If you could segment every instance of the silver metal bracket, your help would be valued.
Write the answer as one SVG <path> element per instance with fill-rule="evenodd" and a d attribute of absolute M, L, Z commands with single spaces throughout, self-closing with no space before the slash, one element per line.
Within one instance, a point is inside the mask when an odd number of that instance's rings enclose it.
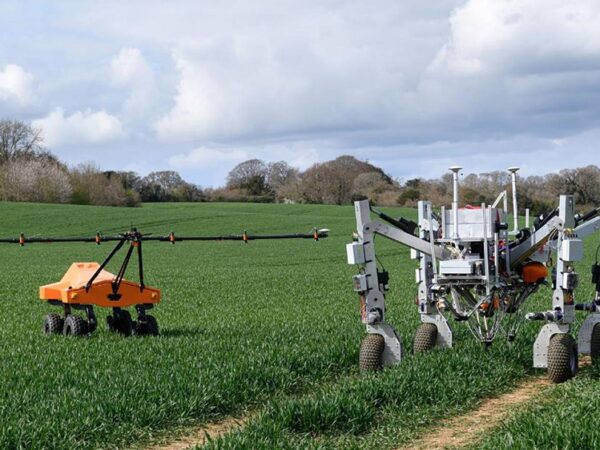
<path fill-rule="evenodd" d="M 437 335 L 436 346 L 444 348 L 451 348 L 453 344 L 453 336 L 452 331 L 449 325 L 447 319 L 443 315 L 438 313 L 439 314 L 421 314 L 421 321 L 424 323 L 431 323 L 435 325 L 438 331 Z"/>
<path fill-rule="evenodd" d="M 595 313 L 587 316 L 582 325 L 579 331 L 578 336 L 578 350 L 580 354 L 590 355 L 591 351 L 591 342 L 592 332 L 595 325 L 600 322 L 600 313 Z"/>
<path fill-rule="evenodd" d="M 534 368 L 547 368 L 548 362 L 547 356 L 550 338 L 556 334 L 567 334 L 570 330 L 570 324 L 547 323 L 540 330 L 534 344 L 533 349 L 534 358 L 533 365 Z"/>
<path fill-rule="evenodd" d="M 384 337 L 385 346 L 382 357 L 382 365 L 385 367 L 400 363 L 402 359 L 403 350 L 401 337 L 396 332 L 392 326 L 386 323 L 378 323 L 371 325 L 367 325 L 367 333 L 372 334 L 378 334 Z"/>

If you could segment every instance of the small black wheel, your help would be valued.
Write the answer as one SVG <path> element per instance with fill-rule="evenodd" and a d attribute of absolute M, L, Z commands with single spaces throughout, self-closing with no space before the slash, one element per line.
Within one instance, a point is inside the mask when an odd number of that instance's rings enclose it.
<path fill-rule="evenodd" d="M 594 325 L 591 336 L 590 349 L 590 354 L 593 364 L 600 360 L 600 322 Z"/>
<path fill-rule="evenodd" d="M 114 332 L 116 331 L 115 324 L 115 320 L 113 316 L 112 315 L 108 315 L 106 319 L 108 331 Z"/>
<path fill-rule="evenodd" d="M 413 353 L 419 353 L 426 352 L 434 348 L 436 344 L 438 332 L 436 325 L 432 323 L 421 323 L 417 329 L 414 337 L 413 346 Z"/>
<path fill-rule="evenodd" d="M 135 323 L 135 331 L 136 335 L 148 335 L 157 336 L 159 333 L 159 329 L 157 321 L 154 316 L 150 315 L 146 315 L 138 319 Z"/>
<path fill-rule="evenodd" d="M 359 367 L 361 371 L 374 371 L 381 370 L 383 365 L 382 362 L 382 357 L 385 346 L 384 337 L 378 334 L 369 334 L 362 340 L 359 357 Z"/>
<path fill-rule="evenodd" d="M 65 336 L 80 336 L 84 335 L 87 331 L 87 324 L 85 320 L 81 317 L 72 315 L 68 315 L 64 321 L 63 334 Z"/>
<path fill-rule="evenodd" d="M 130 315 L 129 311 L 120 309 L 122 310 L 115 311 L 115 315 L 113 321 L 114 330 L 120 334 L 127 337 L 132 335 L 133 327 L 133 322 Z"/>
<path fill-rule="evenodd" d="M 551 336 L 548 349 L 548 369 L 547 367 L 548 378 L 555 383 L 561 383 L 570 379 L 577 373 L 578 367 L 578 351 L 577 344 L 572 335 L 560 333 Z"/>
<path fill-rule="evenodd" d="M 47 335 L 56 334 L 62 333 L 64 328 L 64 319 L 59 315 L 54 313 L 50 313 L 45 316 L 42 329 L 43 333 Z"/>

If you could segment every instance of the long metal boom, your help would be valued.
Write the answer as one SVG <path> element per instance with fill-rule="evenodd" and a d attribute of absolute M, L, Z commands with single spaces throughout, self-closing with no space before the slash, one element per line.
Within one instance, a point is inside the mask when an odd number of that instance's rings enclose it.
<path fill-rule="evenodd" d="M 169 242 L 173 243 L 183 241 L 242 241 L 246 242 L 254 240 L 285 239 L 312 239 L 316 240 L 328 237 L 329 230 L 325 229 L 316 229 L 310 233 L 270 234 L 263 235 L 259 234 L 255 235 L 246 233 L 235 235 L 207 236 L 177 236 L 173 233 L 163 236 L 141 235 L 134 230 L 115 236 L 104 236 L 98 233 L 93 237 L 27 237 L 23 234 L 16 238 L 0 238 L 0 243 L 14 243 L 22 245 L 29 243 L 41 243 L 86 242 L 99 244 L 103 242 L 128 241 L 135 240 Z"/>

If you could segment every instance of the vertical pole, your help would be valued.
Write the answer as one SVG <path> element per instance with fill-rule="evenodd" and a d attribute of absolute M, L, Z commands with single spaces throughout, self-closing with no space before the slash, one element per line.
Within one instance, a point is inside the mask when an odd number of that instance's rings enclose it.
<path fill-rule="evenodd" d="M 489 259 L 489 253 L 488 230 L 488 219 L 489 215 L 486 204 L 482 202 L 481 207 L 483 218 L 483 233 L 484 237 L 483 241 L 484 261 L 484 270 L 486 281 L 486 293 L 489 297 L 490 293 L 490 282 Z"/>
<path fill-rule="evenodd" d="M 458 206 L 459 198 L 458 173 L 462 168 L 458 166 L 453 166 L 448 169 L 453 172 L 453 200 L 452 204 L 453 212 L 453 238 L 456 239 L 458 238 Z"/>
<path fill-rule="evenodd" d="M 432 212 L 431 203 L 427 203 L 427 219 L 429 226 L 429 239 L 431 250 L 431 256 L 433 271 L 434 275 L 437 275 L 437 260 L 435 254 L 435 238 L 433 230 L 432 217 Z"/>
<path fill-rule="evenodd" d="M 513 232 L 516 234 L 519 228 L 518 225 L 518 208 L 517 203 L 516 180 L 516 174 L 519 170 L 519 167 L 511 167 L 507 169 L 511 173 L 512 189 L 513 211 L 513 223 L 514 221 Z"/>
<path fill-rule="evenodd" d="M 433 268 L 432 257 L 423 253 L 416 252 L 420 262 L 417 270 L 419 309 L 420 314 L 433 314 L 435 310 L 430 303 L 430 287 L 433 281 Z M 418 201 L 418 208 L 419 237 L 425 240 L 426 234 L 423 224 L 426 220 L 430 220 L 431 202 L 425 201 Z M 442 211 L 442 221 L 444 216 Z"/>

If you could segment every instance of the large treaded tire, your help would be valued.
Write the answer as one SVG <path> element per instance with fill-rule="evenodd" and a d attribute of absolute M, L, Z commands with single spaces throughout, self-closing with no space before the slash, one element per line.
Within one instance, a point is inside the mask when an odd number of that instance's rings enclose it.
<path fill-rule="evenodd" d="M 436 344 L 438 331 L 436 325 L 431 323 L 421 323 L 417 329 L 414 337 L 413 344 L 413 353 L 415 354 L 429 351 L 434 348 Z"/>
<path fill-rule="evenodd" d="M 87 333 L 87 323 L 83 318 L 79 316 L 70 315 L 64 320 L 63 335 L 66 336 L 81 336 Z"/>
<path fill-rule="evenodd" d="M 572 378 L 577 373 L 578 365 L 578 354 L 577 343 L 571 335 L 559 333 L 552 336 L 549 343 L 548 352 L 548 364 L 547 373 L 550 380 L 555 383 L 562 383 Z"/>
<path fill-rule="evenodd" d="M 600 322 L 594 325 L 591 336 L 590 345 L 590 354 L 593 364 L 600 360 Z"/>
<path fill-rule="evenodd" d="M 43 325 L 42 332 L 47 335 L 55 334 L 59 334 L 63 332 L 64 326 L 64 319 L 59 315 L 54 313 L 50 313 L 45 316 Z"/>
<path fill-rule="evenodd" d="M 377 371 L 382 369 L 382 357 L 385 346 L 384 337 L 378 334 L 369 334 L 362 340 L 359 357 L 359 367 L 361 371 Z"/>

